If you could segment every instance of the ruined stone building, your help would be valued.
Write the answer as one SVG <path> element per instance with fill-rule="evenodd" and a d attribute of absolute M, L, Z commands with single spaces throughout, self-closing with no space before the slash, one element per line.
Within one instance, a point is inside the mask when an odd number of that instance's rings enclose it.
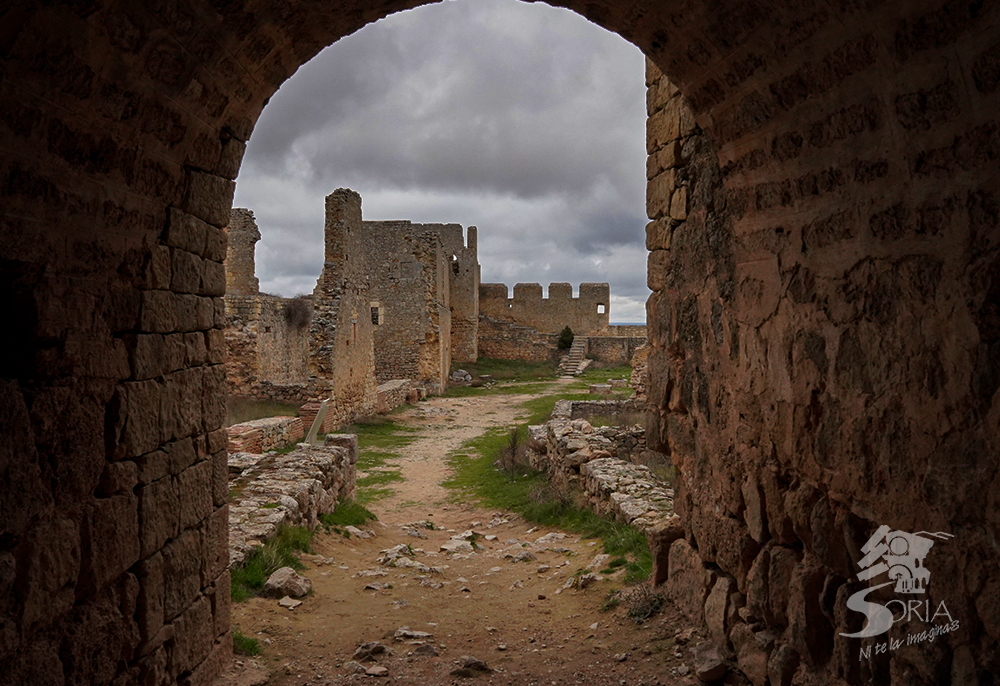
<path fill-rule="evenodd" d="M 650 445 L 669 453 L 678 471 L 676 502 L 682 525 L 663 532 L 667 589 L 680 608 L 705 627 L 754 684 L 995 684 L 1000 670 L 1000 186 L 1000 5 L 936 0 L 865 2 L 567 0 L 563 5 L 639 46 L 648 58 L 647 209 Z M 422 3 L 396 0 L 129 3 L 95 0 L 81 3 L 4 3 L 0 13 L 0 295 L 15 332 L 0 363 L 0 640 L 0 684 L 208 685 L 230 654 L 224 355 L 226 234 L 234 185 L 247 140 L 267 100 L 295 70 L 324 47 L 377 19 Z M 947 606 L 955 628 L 932 641 L 862 654 L 864 616 L 846 605 L 867 584 L 858 578 L 861 548 L 882 525 L 903 532 L 946 532 L 922 562 L 931 573 L 926 600 Z M 330 361 L 354 354 L 372 319 L 363 276 L 337 260 L 361 219 L 351 199 L 339 202 L 318 294 L 330 300 L 312 319 L 338 325 Z M 889 631 L 894 639 L 929 629 L 929 622 L 914 617 Z M 343 385 L 356 386 L 369 364 L 361 359 Z"/>
<path fill-rule="evenodd" d="M 225 296 L 228 388 L 233 395 L 298 402 L 332 399 L 336 406 L 327 425 L 334 427 L 376 410 L 376 385 L 406 378 L 434 393 L 444 388 L 452 361 L 475 361 L 477 353 L 479 274 L 476 227 L 468 227 L 468 245 L 458 224 L 414 224 L 408 221 L 361 221 L 361 197 L 355 192 L 341 188 L 326 198 L 325 257 L 323 272 L 311 297 L 286 298 L 260 293 L 255 271 L 254 248 L 261 235 L 250 210 L 234 208 L 228 228 L 229 246 L 225 264 L 228 288 Z"/>
<path fill-rule="evenodd" d="M 226 366 L 228 389 L 234 395 L 298 402 L 331 399 L 327 426 L 337 426 L 375 411 L 377 398 L 374 371 L 373 324 L 369 311 L 369 273 L 360 260 L 350 260 L 349 255 L 362 253 L 365 237 L 361 229 L 361 198 L 357 193 L 340 188 L 326 198 L 324 267 L 310 298 L 286 298 L 260 293 L 255 271 L 254 248 L 261 236 L 251 210 L 234 208 L 227 228 L 228 249 L 225 263 L 227 286 L 225 298 L 227 358 Z"/>
<path fill-rule="evenodd" d="M 548 288 L 548 297 L 544 298 L 541 283 L 519 283 L 514 286 L 512 298 L 508 297 L 508 287 L 500 282 L 480 285 L 480 312 L 482 316 L 501 322 L 509 322 L 530 327 L 542 332 L 559 331 L 569 325 L 575 334 L 586 336 L 598 334 L 609 326 L 609 313 L 610 290 L 608 283 L 580 283 L 578 297 L 573 297 L 572 285 L 568 283 L 551 283 Z"/>
<path fill-rule="evenodd" d="M 371 320 L 374 325 L 375 367 L 378 384 L 394 379 L 413 379 L 436 391 L 443 390 L 452 362 L 474 361 L 477 357 L 478 311 L 480 268 L 477 255 L 477 228 L 469 226 L 467 246 L 460 224 L 414 224 L 408 221 L 364 221 L 362 228 L 364 239 L 364 252 L 361 258 L 367 266 L 370 276 L 369 287 Z"/>

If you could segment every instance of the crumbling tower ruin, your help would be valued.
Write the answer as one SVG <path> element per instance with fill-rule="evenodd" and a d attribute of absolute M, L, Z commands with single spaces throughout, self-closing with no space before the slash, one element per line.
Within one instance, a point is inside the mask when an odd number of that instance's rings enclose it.
<path fill-rule="evenodd" d="M 261 237 L 252 211 L 244 208 L 233 208 L 230 215 L 230 221 L 227 229 L 228 243 L 225 263 L 226 267 L 226 292 L 228 296 L 241 295 L 254 295 L 259 293 L 259 281 L 255 274 L 255 246 Z"/>

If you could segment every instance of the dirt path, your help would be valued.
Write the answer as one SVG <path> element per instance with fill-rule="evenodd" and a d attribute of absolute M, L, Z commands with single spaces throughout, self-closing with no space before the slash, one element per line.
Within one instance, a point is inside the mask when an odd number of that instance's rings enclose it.
<path fill-rule="evenodd" d="M 233 606 L 233 625 L 261 642 L 264 654 L 256 660 L 242 659 L 244 683 L 254 683 L 246 667 L 256 661 L 270 673 L 269 685 L 296 686 L 387 682 L 397 684 L 429 685 L 462 683 L 630 685 L 699 683 L 687 672 L 688 653 L 676 644 L 692 634 L 688 624 L 669 604 L 651 620 L 638 624 L 627 617 L 624 604 L 610 611 L 600 610 L 610 590 L 623 584 L 606 575 L 585 590 L 563 589 L 567 580 L 593 563 L 600 550 L 596 541 L 534 525 L 510 513 L 494 512 L 448 501 L 452 494 L 441 485 L 448 475 L 446 455 L 492 427 L 513 425 L 527 396 L 493 395 L 467 398 L 433 398 L 398 415 L 399 420 L 421 429 L 418 439 L 385 465 L 400 469 L 404 481 L 391 484 L 396 493 L 369 506 L 380 518 L 369 526 L 371 538 L 318 533 L 304 574 L 312 580 L 313 592 L 294 611 L 279 607 L 276 600 L 259 598 Z M 391 651 L 361 663 L 364 669 L 378 666 L 386 669 L 382 678 L 354 672 L 355 649 L 367 642 L 379 642 Z M 450 554 L 440 547 L 471 528 L 476 546 Z M 378 564 L 381 552 L 402 544 L 411 547 L 395 567 Z M 468 677 L 454 674 L 468 655 L 486 663 L 491 672 L 467 670 Z M 402 628 L 431 634 L 398 641 L 397 632 Z"/>

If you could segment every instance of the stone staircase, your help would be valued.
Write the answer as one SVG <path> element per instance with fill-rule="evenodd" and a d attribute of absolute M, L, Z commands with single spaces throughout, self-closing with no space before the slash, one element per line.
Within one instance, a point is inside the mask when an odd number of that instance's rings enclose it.
<path fill-rule="evenodd" d="M 564 358 L 560 364 L 560 372 L 565 376 L 576 376 L 583 372 L 591 361 L 585 358 L 589 340 L 585 337 L 576 336 L 570 349 L 568 356 Z"/>

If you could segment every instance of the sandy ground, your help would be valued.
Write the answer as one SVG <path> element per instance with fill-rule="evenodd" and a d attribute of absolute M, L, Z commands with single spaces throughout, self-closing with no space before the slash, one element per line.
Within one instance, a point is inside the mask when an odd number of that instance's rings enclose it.
<path fill-rule="evenodd" d="M 610 590 L 623 587 L 618 578 L 602 578 L 584 590 L 562 589 L 567 579 L 591 564 L 600 551 L 596 541 L 534 525 L 510 513 L 496 512 L 450 501 L 453 494 L 440 485 L 449 476 L 445 455 L 491 427 L 513 425 L 525 396 L 497 395 L 458 399 L 433 398 L 405 411 L 399 419 L 422 429 L 417 440 L 402 451 L 404 456 L 386 463 L 400 468 L 404 481 L 392 484 L 396 493 L 369 506 L 379 519 L 365 527 L 373 533 L 369 539 L 321 533 L 314 540 L 315 555 L 304 559 L 314 590 L 292 611 L 279 606 L 276 600 L 259 598 L 233 606 L 233 625 L 261 642 L 263 653 L 258 659 L 236 658 L 234 683 L 264 683 L 285 686 L 372 683 L 428 685 L 461 683 L 630 685 L 699 683 L 687 673 L 686 641 L 697 642 L 697 634 L 669 603 L 655 617 L 640 624 L 627 617 L 625 604 L 607 612 L 600 609 Z M 389 650 L 362 664 L 387 668 L 383 677 L 352 672 L 355 650 L 366 642 L 379 642 Z M 399 544 L 409 544 L 414 554 L 405 558 L 426 567 L 394 568 L 378 564 L 380 553 Z M 470 528 L 476 533 L 474 552 L 448 554 L 440 546 Z M 467 655 L 486 663 L 490 671 L 468 671 L 472 676 L 453 675 Z M 403 627 L 431 635 L 399 640 L 395 635 Z M 513 561 L 524 550 L 528 559 Z"/>

